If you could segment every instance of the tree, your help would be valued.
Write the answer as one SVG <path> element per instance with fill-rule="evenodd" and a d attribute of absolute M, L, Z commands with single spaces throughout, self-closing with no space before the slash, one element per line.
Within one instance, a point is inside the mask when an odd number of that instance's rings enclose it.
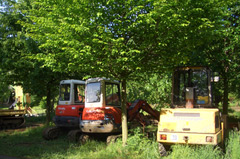
<path fill-rule="evenodd" d="M 7 102 L 11 94 L 11 88 L 10 90 L 9 86 L 5 81 L 3 77 L 4 76 L 0 76 L 0 94 L 1 92 L 0 101 L 1 106 L 2 105 Z"/>
<path fill-rule="evenodd" d="M 139 29 L 148 25 L 144 16 L 151 8 L 150 5 L 147 10 L 143 7 L 148 5 L 149 2 L 134 2 L 126 1 L 117 2 L 111 1 L 104 3 L 99 2 L 93 3 L 83 2 L 78 4 L 67 1 L 57 2 L 48 1 L 40 3 L 35 2 L 36 8 L 33 9 L 30 18 L 36 23 L 32 24 L 28 24 L 25 26 L 31 28 L 31 32 L 30 36 L 35 38 L 42 43 L 41 47 L 48 48 L 59 48 L 54 52 L 55 54 L 40 55 L 47 59 L 46 56 L 50 57 L 49 62 L 50 65 L 55 64 L 55 59 L 58 58 L 62 59 L 62 56 L 67 57 L 67 62 L 62 64 L 66 67 L 74 71 L 79 71 L 79 67 L 84 72 L 91 76 L 99 76 L 111 77 L 122 80 L 122 107 L 123 135 L 123 139 L 126 143 L 127 130 L 126 109 L 126 82 L 136 70 L 140 70 L 142 66 L 146 66 L 148 60 L 146 57 L 146 50 L 141 52 L 140 48 L 143 46 L 135 44 L 134 38 L 140 38 L 135 35 L 140 34 Z M 42 35 L 43 31 L 46 31 L 47 36 Z M 41 11 L 37 11 L 39 7 L 42 7 Z M 50 5 L 55 7 L 48 8 L 49 4 Z M 43 28 L 37 31 L 35 28 Z M 58 70 L 61 68 L 57 67 L 53 68 Z M 82 10 L 83 11 L 79 14 L 78 10 Z M 65 8 L 60 7 L 64 4 Z M 145 65 L 141 65 L 145 62 Z"/>
<path fill-rule="evenodd" d="M 228 9 L 224 12 L 226 12 L 226 16 L 224 18 L 224 29 L 219 31 L 222 36 L 222 44 L 220 50 L 221 48 L 222 57 L 224 58 L 220 66 L 222 68 L 221 70 L 221 74 L 223 78 L 224 91 L 223 108 L 223 114 L 228 114 L 228 105 L 229 99 L 228 95 L 230 91 L 230 86 L 228 86 L 232 83 L 233 85 L 234 83 L 239 85 L 239 81 L 236 80 L 240 72 L 240 65 L 239 67 L 240 59 L 239 61 L 240 54 L 239 41 L 239 37 L 240 25 L 239 27 L 240 21 L 239 23 L 240 9 L 239 10 L 240 3 L 237 1 L 231 1 L 228 6 Z"/>
<path fill-rule="evenodd" d="M 237 88 L 239 88 L 239 69 L 240 71 L 239 60 L 240 53 L 239 50 L 239 35 L 238 37 L 239 29 L 239 1 L 232 0 L 225 3 L 219 9 L 219 15 L 211 18 L 215 21 L 214 31 L 210 32 L 211 38 L 212 39 L 195 50 L 194 54 L 192 54 L 191 58 L 195 63 L 202 64 L 209 66 L 215 71 L 219 72 L 221 77 L 220 86 L 218 89 L 223 90 L 223 114 L 228 115 L 228 100 L 229 102 L 228 96 L 229 92 L 234 91 L 236 92 Z"/>
<path fill-rule="evenodd" d="M 21 85 L 23 88 L 25 93 L 31 93 L 31 95 L 36 95 L 40 99 L 46 96 L 46 122 L 48 125 L 51 120 L 51 113 L 53 112 L 53 108 L 56 95 L 58 95 L 58 87 L 60 80 L 67 78 L 81 78 L 84 77 L 80 74 L 68 72 L 69 73 L 56 71 L 46 66 L 41 57 L 34 58 L 40 53 L 45 54 L 52 51 L 51 49 L 39 49 L 39 42 L 35 41 L 30 37 L 26 37 L 25 33 L 26 31 L 24 27 L 20 25 L 19 21 L 25 22 L 29 20 L 26 16 L 22 11 L 24 10 L 28 10 L 31 5 L 29 1 L 23 1 L 18 3 L 13 0 L 5 0 L 1 1 L 5 7 L 3 11 L 1 11 L 0 18 L 0 45 L 1 49 L 0 62 L 1 60 L 0 67 L 1 79 L 8 85 Z"/>
<path fill-rule="evenodd" d="M 158 74 L 159 73 L 154 73 L 149 75 L 146 73 L 142 74 L 140 77 L 141 80 L 133 80 L 128 82 L 127 85 L 127 101 L 132 102 L 137 99 L 143 99 L 147 101 L 148 101 L 148 103 L 153 105 L 158 110 L 163 107 L 169 107 L 171 102 L 171 92 L 172 80 L 171 76 L 173 71 L 169 71 L 169 72 Z"/>
<path fill-rule="evenodd" d="M 122 114 L 123 142 L 125 145 L 127 139 L 126 106 L 126 81 L 138 79 L 140 74 L 144 72 L 148 74 L 153 72 L 157 73 L 161 73 L 178 65 L 187 63 L 194 49 L 200 46 L 207 40 L 213 38 L 208 36 L 214 29 L 214 22 L 211 18 L 218 15 L 219 8 L 224 1 L 185 1 L 168 1 L 144 0 L 140 1 L 126 0 L 115 1 L 111 0 L 107 1 L 86 1 L 64 0 L 60 1 L 44 0 L 31 0 L 32 8 L 26 12 L 30 21 L 29 23 L 24 22 L 23 24 L 27 29 L 28 36 L 38 41 L 41 49 L 50 50 L 52 51 L 39 53 L 34 58 L 44 60 L 44 65 L 55 71 L 64 72 L 72 71 L 84 74 L 86 78 L 92 76 L 102 76 L 114 78 L 122 81 Z M 60 65 L 57 61 L 61 61 Z"/>

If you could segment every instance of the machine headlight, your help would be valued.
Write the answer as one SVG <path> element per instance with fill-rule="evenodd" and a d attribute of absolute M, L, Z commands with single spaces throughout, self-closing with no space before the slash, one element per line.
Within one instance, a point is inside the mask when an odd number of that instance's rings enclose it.
<path fill-rule="evenodd" d="M 167 135 L 165 134 L 160 134 L 160 140 L 167 140 Z"/>
<path fill-rule="evenodd" d="M 213 142 L 214 138 L 211 136 L 206 136 L 206 142 Z"/>

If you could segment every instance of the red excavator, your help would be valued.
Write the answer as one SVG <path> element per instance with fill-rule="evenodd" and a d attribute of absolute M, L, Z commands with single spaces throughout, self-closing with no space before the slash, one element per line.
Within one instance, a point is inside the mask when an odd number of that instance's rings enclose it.
<path fill-rule="evenodd" d="M 61 81 L 60 86 L 60 93 L 59 104 L 56 109 L 56 115 L 54 118 L 54 122 L 57 127 L 46 128 L 43 133 L 43 137 L 48 140 L 54 139 L 58 137 L 60 131 L 59 130 L 63 128 L 71 128 L 68 134 L 68 138 L 72 141 L 77 141 L 84 142 L 88 138 L 90 134 L 94 134 L 96 137 L 96 134 L 102 134 L 105 136 L 109 136 L 106 141 L 108 142 L 116 139 L 119 135 L 111 136 L 111 134 L 121 134 L 121 109 L 120 82 L 104 78 L 91 78 L 86 81 L 86 86 L 85 91 L 86 99 L 84 99 L 84 95 L 83 90 L 84 82 L 76 80 L 67 80 Z M 159 120 L 159 112 L 152 109 L 150 105 L 144 100 L 137 100 L 131 104 L 127 102 L 128 119 L 129 123 L 135 119 L 142 125 L 146 125 L 146 121 L 140 112 L 141 109 L 149 113 L 154 119 Z M 82 93 L 78 94 L 75 92 L 78 92 L 78 85 L 81 89 Z M 85 103 L 85 108 L 84 105 L 84 101 Z"/>
<path fill-rule="evenodd" d="M 79 125 L 84 107 L 85 97 L 85 81 L 77 80 L 64 80 L 60 82 L 60 91 L 58 104 L 55 111 L 55 117 L 53 118 L 53 122 L 54 122 L 56 126 L 54 127 L 50 127 L 46 128 L 43 132 L 43 137 L 47 140 L 51 140 L 57 138 L 59 134 L 60 130 L 64 129 L 65 130 L 73 130 L 78 129 L 79 131 Z"/>
<path fill-rule="evenodd" d="M 80 128 L 82 132 L 79 139 L 82 142 L 89 137 L 90 134 L 104 134 L 108 136 L 107 141 L 112 140 L 116 140 L 117 135 L 114 137 L 110 134 L 116 133 L 120 134 L 122 129 L 121 128 L 121 105 L 120 86 L 119 88 L 120 83 L 117 81 L 104 78 L 91 78 L 86 81 L 86 96 L 85 107 L 83 111 L 82 118 L 80 122 Z M 146 101 L 142 100 L 136 100 L 133 104 L 127 103 L 127 110 L 128 120 L 130 123 L 133 119 L 137 119 L 137 121 L 145 126 L 146 122 L 142 116 L 139 111 L 143 110 L 150 114 L 154 119 L 159 120 L 160 113 L 157 111 L 152 109 L 150 105 Z"/>

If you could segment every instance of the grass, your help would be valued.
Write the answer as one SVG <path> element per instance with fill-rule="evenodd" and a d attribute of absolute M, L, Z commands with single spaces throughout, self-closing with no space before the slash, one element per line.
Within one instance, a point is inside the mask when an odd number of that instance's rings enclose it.
<path fill-rule="evenodd" d="M 29 159 L 32 158 L 41 158 L 48 159 L 61 158 L 66 159 L 85 158 L 143 158 L 154 158 L 159 157 L 157 149 L 157 143 L 150 140 L 146 139 L 139 133 L 135 133 L 135 135 L 129 137 L 127 146 L 123 147 L 120 139 L 117 143 L 111 144 L 108 147 L 104 141 L 91 140 L 84 145 L 80 145 L 76 143 L 69 143 L 65 135 L 56 140 L 52 141 L 46 141 L 42 139 L 41 134 L 44 127 L 40 127 L 36 128 L 30 128 L 23 131 L 15 131 L 11 133 L 7 132 L 2 132 L 0 135 L 0 155 L 13 156 Z M 151 151 L 154 153 L 149 153 Z"/>
<path fill-rule="evenodd" d="M 213 159 L 240 159 L 240 131 L 232 131 L 229 133 L 229 137 L 226 139 L 225 152 L 219 147 L 209 146 L 196 146 L 180 145 L 176 145 L 172 146 L 172 150 L 166 158 L 173 159 L 184 159 L 182 158 L 189 159 L 196 159 L 194 158 L 203 159 L 208 159 L 206 158 Z"/>
<path fill-rule="evenodd" d="M 172 146 L 166 157 L 160 157 L 158 151 L 158 144 L 155 138 L 149 139 L 142 135 L 139 129 L 134 130 L 129 136 L 127 146 L 123 147 L 120 139 L 116 143 L 108 145 L 103 141 L 99 140 L 91 140 L 84 145 L 80 145 L 76 143 L 72 143 L 67 140 L 67 134 L 63 135 L 59 139 L 51 141 L 47 141 L 42 138 L 42 132 L 44 128 L 45 116 L 38 117 L 26 117 L 26 125 L 42 125 L 38 127 L 32 127 L 26 128 L 23 132 L 22 130 L 0 131 L 0 159 L 1 155 L 18 157 L 24 159 L 30 159 L 34 158 L 41 159 L 80 159 L 91 158 L 96 159 L 101 158 L 108 159 L 156 159 L 160 158 L 171 159 L 193 159 L 198 158 L 203 159 L 207 158 L 222 159 L 240 159 L 240 131 L 231 131 L 226 141 L 225 152 L 220 147 L 206 146 L 199 146 L 177 145 Z M 231 115 L 236 117 L 239 122 L 240 113 L 232 110 Z M 44 112 L 39 109 L 34 107 L 38 112 Z"/>
<path fill-rule="evenodd" d="M 52 141 L 47 141 L 43 140 L 41 135 L 42 133 L 43 127 L 38 127 L 36 128 L 29 128 L 24 131 L 16 131 L 12 133 L 7 132 L 1 133 L 0 138 L 1 143 L 0 148 L 0 154 L 4 155 L 21 157 L 26 158 L 42 158 L 42 156 L 46 156 L 46 154 L 53 154 L 62 152 L 67 149 L 71 145 L 62 138 L 58 140 Z"/>
<path fill-rule="evenodd" d="M 225 158 L 230 159 L 240 159 L 240 151 L 239 153 L 240 147 L 240 131 L 232 131 L 229 135 L 229 137 L 226 143 L 227 143 L 226 146 L 226 153 Z"/>
<path fill-rule="evenodd" d="M 233 94 L 229 94 L 229 107 L 236 107 L 240 106 L 240 100 L 237 96 Z"/>
<path fill-rule="evenodd" d="M 219 159 L 223 158 L 224 155 L 222 151 L 219 147 L 207 146 L 193 146 L 179 145 L 175 145 L 173 146 L 172 147 L 172 152 L 165 158 L 176 159 L 184 159 L 182 158 L 189 159 L 196 159 L 194 158 L 203 159 L 214 159 L 212 158 Z"/>
<path fill-rule="evenodd" d="M 47 141 L 43 140 L 41 136 L 44 126 L 40 127 L 34 128 L 28 128 L 23 131 L 16 131 L 8 132 L 2 131 L 0 134 L 0 155 L 13 156 L 26 159 L 38 158 L 41 159 L 70 159 L 99 158 L 110 159 L 114 158 L 119 159 L 152 159 L 161 158 L 159 155 L 158 150 L 157 142 L 153 139 L 149 139 L 143 136 L 140 131 L 136 129 L 133 134 L 130 135 L 128 139 L 128 145 L 123 148 L 121 140 L 119 140 L 115 143 L 107 146 L 104 141 L 96 140 L 91 140 L 84 145 L 80 145 L 76 143 L 72 143 L 67 140 L 66 136 L 62 135 L 59 139 L 51 141 Z M 236 159 L 240 158 L 240 131 L 233 131 L 229 133 L 229 137 L 226 141 L 226 152 L 224 153 L 221 148 L 217 147 L 209 146 L 199 146 L 177 145 L 172 146 L 172 150 L 168 152 L 168 156 L 162 158 L 170 159 L 180 159 L 184 158 L 189 159 L 195 159 L 196 157 L 202 159 L 208 158 L 223 159 Z"/>

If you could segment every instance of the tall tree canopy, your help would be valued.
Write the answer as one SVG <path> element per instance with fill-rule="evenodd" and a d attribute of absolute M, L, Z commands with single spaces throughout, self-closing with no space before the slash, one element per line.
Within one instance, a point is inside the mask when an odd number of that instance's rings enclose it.
<path fill-rule="evenodd" d="M 51 68 L 63 71 L 68 70 L 82 71 L 88 74 L 97 74 L 120 79 L 122 75 L 129 78 L 136 76 L 136 72 L 140 70 L 147 71 L 150 65 L 152 69 L 157 69 L 176 64 L 184 63 L 188 60 L 188 56 L 194 48 L 211 39 L 211 31 L 215 29 L 216 19 L 223 4 L 223 1 L 203 1 L 199 2 L 191 1 L 156 1 L 152 0 L 144 1 L 134 1 L 130 0 L 126 1 L 91 1 L 87 2 L 83 1 L 40 1 L 33 1 L 33 7 L 29 15 L 31 23 L 24 25 L 28 28 L 30 36 L 38 40 L 41 48 L 50 49 L 52 52 L 38 54 L 38 58 L 44 59 L 46 64 L 51 66 Z M 56 62 L 61 60 L 61 64 Z"/>
<path fill-rule="evenodd" d="M 239 11 L 239 2 L 234 0 L 233 1 L 229 1 L 219 7 L 219 15 L 212 16 L 215 20 L 215 25 L 214 30 L 212 30 L 208 36 L 210 40 L 197 47 L 191 55 L 190 57 L 191 61 L 191 64 L 196 65 L 206 65 L 211 67 L 215 71 L 219 72 L 221 79 L 219 83 L 218 92 L 222 89 L 222 93 L 223 107 L 223 113 L 228 115 L 228 100 L 229 102 L 228 96 L 229 92 L 235 92 L 239 95 L 239 91 L 238 93 L 240 83 L 239 82 L 240 61 L 239 60 L 240 55 L 239 42 Z"/>
<path fill-rule="evenodd" d="M 226 10 L 228 4 L 223 0 L 212 0 L 194 1 L 190 0 L 182 1 L 168 0 L 170 1 L 144 0 L 137 1 L 133 0 L 105 1 L 93 0 L 89 1 L 77 0 L 63 0 L 59 1 L 47 0 L 29 0 L 31 3 L 31 8 L 23 12 L 28 18 L 28 22 L 22 22 L 27 31 L 28 36 L 36 40 L 39 45 L 41 50 L 45 50 L 34 55 L 34 59 L 44 61 L 44 65 L 54 71 L 65 72 L 77 72 L 87 76 L 99 76 L 112 77 L 122 81 L 123 99 L 122 103 L 123 117 L 123 127 L 126 127 L 126 110 L 125 106 L 126 98 L 126 81 L 138 78 L 141 72 L 162 72 L 167 69 L 177 65 L 190 63 L 192 54 L 206 43 L 210 43 L 213 39 L 218 28 L 222 26 L 221 22 L 223 10 Z M 125 143 L 126 134 L 124 129 L 124 141 Z"/>
<path fill-rule="evenodd" d="M 198 64 L 205 64 L 218 69 L 223 78 L 224 94 L 224 112 L 227 113 L 227 107 L 229 87 L 229 82 L 239 87 L 239 82 L 233 79 L 239 75 L 239 2 L 232 0 L 228 1 L 220 0 L 208 0 L 198 1 L 188 0 L 182 1 L 166 0 L 121 0 L 117 1 L 111 0 L 105 1 L 93 0 L 89 1 L 79 0 L 21 0 L 17 1 L 5 0 L 0 2 L 6 6 L 5 11 L 1 10 L 0 24 L 1 74 L 10 82 L 17 81 L 36 94 L 48 96 L 47 100 L 49 105 L 52 92 L 60 79 L 71 76 L 82 77 L 102 76 L 114 78 L 122 81 L 122 100 L 123 141 L 126 142 L 127 133 L 126 114 L 126 81 L 140 79 L 144 72 L 147 76 L 153 72 L 159 74 L 177 65 Z"/>
<path fill-rule="evenodd" d="M 21 2 L 17 3 L 16 1 L 12 0 L 2 0 L 0 4 L 2 5 L 0 12 L 0 71 L 1 77 L 0 82 L 8 86 L 6 86 L 1 88 L 6 88 L 10 85 L 21 85 L 25 92 L 35 95 L 40 99 L 46 97 L 47 122 L 48 124 L 51 120 L 50 114 L 53 110 L 53 102 L 58 91 L 57 87 L 60 81 L 65 78 L 81 78 L 84 76 L 80 74 L 76 74 L 69 72 L 68 74 L 64 74 L 61 72 L 57 72 L 53 70 L 49 67 L 45 65 L 45 61 L 34 57 L 40 53 L 51 52 L 50 48 L 48 50 L 39 48 L 39 42 L 35 41 L 30 37 L 25 37 L 26 29 L 18 22 L 25 22 L 30 19 L 27 19 L 26 14 L 23 14 L 22 10 L 28 10 L 31 5 L 28 1 Z M 2 89 L 3 92 L 7 89 Z"/>

